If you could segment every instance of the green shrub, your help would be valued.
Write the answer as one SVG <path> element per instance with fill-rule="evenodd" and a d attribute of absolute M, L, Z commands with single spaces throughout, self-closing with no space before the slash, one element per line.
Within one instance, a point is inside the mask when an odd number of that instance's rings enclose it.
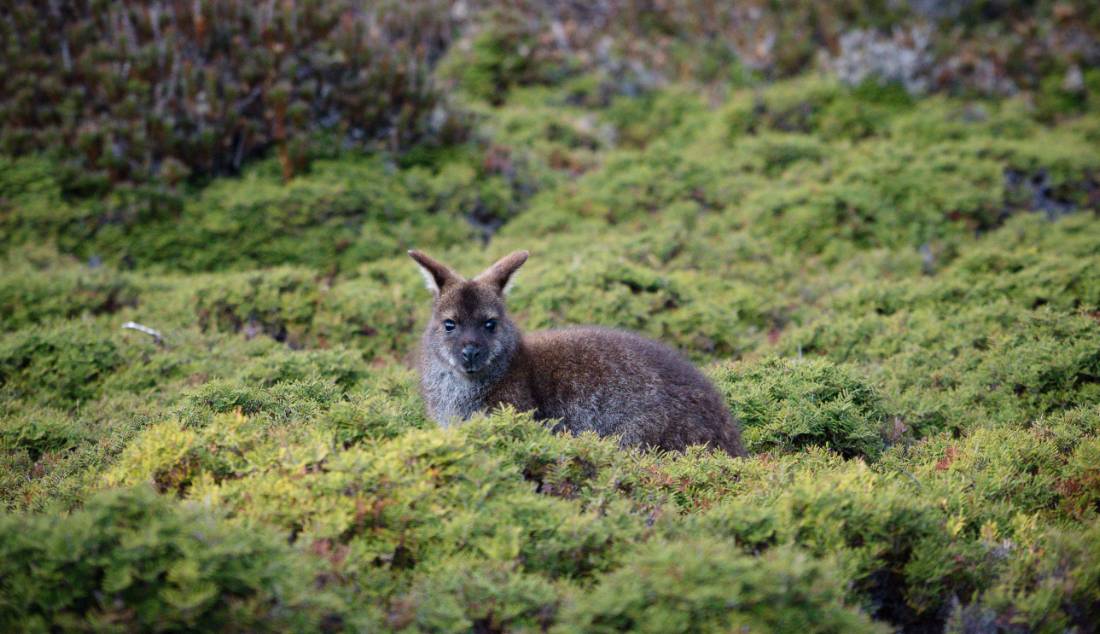
<path fill-rule="evenodd" d="M 939 497 L 945 510 L 952 514 L 955 528 L 977 534 L 982 531 L 1010 533 L 1022 515 L 1056 519 L 1062 510 L 1079 509 L 1086 512 L 1090 494 L 1090 469 L 1073 460 L 1073 452 L 1062 446 L 1066 439 L 1059 441 L 1055 433 L 1067 431 L 1053 429 L 1047 421 L 1023 430 L 1017 428 L 984 426 L 973 429 L 963 438 L 955 438 L 949 433 L 938 434 L 907 448 L 893 450 L 882 459 L 882 470 L 908 474 L 920 481 L 926 495 Z M 1073 433 L 1073 442 L 1086 455 L 1095 438 L 1079 432 Z"/>
<path fill-rule="evenodd" d="M 301 346 L 319 304 L 322 291 L 313 274 L 306 271 L 287 269 L 278 269 L 259 273 L 242 274 L 228 280 L 219 280 L 195 291 L 195 308 L 199 326 L 205 330 L 217 330 L 227 332 L 243 332 L 248 337 L 264 334 L 293 346 Z"/>
<path fill-rule="evenodd" d="M 789 168 L 803 162 L 814 164 L 823 162 L 827 154 L 824 145 L 815 137 L 808 135 L 784 133 L 764 133 L 740 139 L 736 143 L 738 154 L 730 158 L 739 163 L 743 161 L 738 167 L 744 171 L 763 174 L 770 177 L 780 176 Z"/>
<path fill-rule="evenodd" d="M 335 285 L 327 291 L 314 322 L 317 345 L 333 345 L 339 343 L 359 350 L 366 359 L 392 359 L 408 353 L 413 349 L 429 306 L 431 297 L 407 257 L 372 263 L 359 269 L 360 276 Z"/>
<path fill-rule="evenodd" d="M 39 328 L 24 329 L 0 339 L 0 392 L 7 398 L 33 398 L 42 402 L 51 402 L 61 406 L 70 406 L 96 397 L 105 378 L 124 364 L 124 357 L 113 337 L 94 327 L 76 323 L 47 329 Z"/>
<path fill-rule="evenodd" d="M 31 460 L 37 460 L 44 454 L 68 449 L 88 439 L 89 432 L 81 426 L 68 419 L 64 412 L 46 408 L 25 407 L 0 418 L 0 449 L 13 452 L 25 450 Z"/>
<path fill-rule="evenodd" d="M 576 518 L 566 502 L 536 495 L 524 482 L 517 470 L 489 454 L 476 453 L 453 433 L 414 430 L 393 438 L 340 451 L 325 450 L 322 443 L 305 452 L 281 453 L 273 464 L 244 478 L 202 483 L 191 495 L 217 498 L 241 516 L 255 518 L 309 540 L 334 540 L 348 545 L 359 565 L 374 563 L 357 574 L 366 574 L 374 566 L 382 566 L 395 574 L 451 556 L 474 554 L 502 561 L 520 559 L 528 570 L 578 576 L 606 566 L 606 560 L 617 549 L 624 519 L 617 513 L 605 519 L 591 513 Z M 452 509 L 443 516 L 436 511 L 441 508 Z"/>
<path fill-rule="evenodd" d="M 427 309 L 429 298 L 412 265 L 403 258 L 367 265 L 360 269 L 360 276 L 333 284 L 306 269 L 278 268 L 207 279 L 200 283 L 184 287 L 199 327 L 204 331 L 237 334 L 248 340 L 263 335 L 295 349 L 341 345 L 361 351 L 363 358 L 390 357 L 410 349 L 417 333 L 417 310 Z"/>
<path fill-rule="evenodd" d="M 666 90 L 633 97 L 621 97 L 614 100 L 603 114 L 603 118 L 615 127 L 616 141 L 620 147 L 644 147 L 655 139 L 665 136 L 683 136 L 688 126 L 684 123 L 690 119 L 698 119 L 701 114 L 705 112 L 705 104 L 698 95 L 688 91 Z"/>
<path fill-rule="evenodd" d="M 4 484 L 0 489 L 0 507 L 40 513 L 47 509 L 57 512 L 79 507 L 105 467 L 126 447 L 138 432 L 152 422 L 165 419 L 167 405 L 176 397 L 174 387 L 138 393 L 112 388 L 109 379 L 102 387 L 104 394 L 96 399 L 62 407 L 48 394 L 34 394 L 38 398 L 22 400 L 0 397 L 0 453 Z"/>
<path fill-rule="evenodd" d="M 793 473 L 752 494 L 715 507 L 699 523 L 709 533 L 732 537 L 745 548 L 764 549 L 783 544 L 796 544 L 818 557 L 833 556 L 852 582 L 851 596 L 860 602 L 874 618 L 905 627 L 933 626 L 943 621 L 951 594 L 967 596 L 991 573 L 993 544 L 975 543 L 971 534 L 945 530 L 946 516 L 938 499 L 924 495 L 898 474 L 878 475 L 860 462 L 850 462 L 839 468 L 807 469 L 797 462 L 777 465 Z"/>
<path fill-rule="evenodd" d="M 592 591 L 578 594 L 565 608 L 558 631 L 593 632 L 637 631 L 648 632 L 719 632 L 735 630 L 831 632 L 880 630 L 866 616 L 844 604 L 844 577 L 828 563 L 814 559 L 795 549 L 779 548 L 754 558 L 721 541 L 697 539 L 683 542 L 651 542 L 638 549 L 623 567 L 600 578 Z"/>
<path fill-rule="evenodd" d="M 270 160 L 248 168 L 240 179 L 214 182 L 162 216 L 150 215 L 150 201 L 135 195 L 128 198 L 117 192 L 100 199 L 55 200 L 43 206 L 39 189 L 58 189 L 56 172 L 37 169 L 42 160 L 30 158 L 0 164 L 15 173 L 0 176 L 0 190 L 11 190 L 0 202 L 4 246 L 55 240 L 63 252 L 120 266 L 197 271 L 297 264 L 329 269 L 354 268 L 362 262 L 393 256 L 418 243 L 453 244 L 473 236 L 472 219 L 490 217 L 498 223 L 514 213 L 520 185 L 485 170 L 448 183 L 447 169 L 453 171 L 456 161 L 434 167 L 444 173 L 426 173 L 423 167 L 394 174 L 379 157 L 315 161 L 310 171 L 284 181 Z M 98 279 L 84 274 L 91 284 Z M 103 271 L 98 278 L 112 279 Z"/>
<path fill-rule="evenodd" d="M 797 451 L 812 444 L 826 447 L 847 457 L 860 456 L 873 459 L 878 456 L 883 444 L 883 434 L 888 416 L 881 395 L 851 368 L 819 359 L 791 360 L 771 358 L 756 363 L 725 366 L 713 373 L 717 384 L 725 395 L 732 413 L 741 421 L 743 437 L 749 452 L 777 451 Z"/>
<path fill-rule="evenodd" d="M 469 237 L 472 232 L 459 211 L 438 206 L 427 208 L 415 198 L 421 196 L 376 158 L 315 161 L 309 172 L 284 182 L 277 178 L 269 162 L 248 171 L 241 180 L 214 182 L 167 223 L 141 228 L 141 234 L 116 245 L 102 245 L 116 253 L 125 254 L 143 263 L 160 263 L 184 270 L 206 270 L 294 264 L 323 268 L 352 268 L 362 262 L 392 256 L 419 242 L 450 244 Z M 481 179 L 472 178 L 455 186 L 462 194 L 485 185 Z M 496 213 L 507 215 L 507 208 Z"/>
<path fill-rule="evenodd" d="M 885 131 L 888 136 L 916 143 L 939 143 L 944 141 L 986 136 L 1005 139 L 1023 139 L 1039 131 L 1039 125 L 1029 104 L 1023 99 L 990 100 L 962 102 L 942 97 L 931 97 L 920 100 L 919 106 L 897 114 L 887 123 Z"/>
<path fill-rule="evenodd" d="M 309 564 L 268 531 L 228 525 L 219 515 L 196 506 L 178 506 L 142 488 L 91 497 L 84 509 L 64 518 L 0 516 L 0 622 L 6 630 L 49 631 L 59 629 L 119 630 L 160 628 L 233 630 L 313 628 L 319 623 L 325 601 L 312 587 Z"/>
<path fill-rule="evenodd" d="M 414 373 L 406 369 L 388 367 L 372 374 L 366 384 L 349 395 L 349 400 L 335 403 L 323 418 L 327 427 L 332 430 L 338 442 L 346 446 L 362 442 L 373 442 L 396 437 L 410 430 L 430 428 L 432 424 L 426 417 L 423 403 L 418 392 L 417 379 Z"/>
<path fill-rule="evenodd" d="M 1100 513 L 1100 463 L 1097 459 L 1100 455 L 1100 438 L 1094 436 L 1084 440 L 1075 447 L 1066 467 L 1062 472 L 1062 478 L 1057 484 L 1057 489 L 1061 496 L 1062 508 L 1073 516 L 1082 519 L 1094 517 Z"/>
<path fill-rule="evenodd" d="M 726 8 L 707 16 L 676 1 L 646 12 L 615 2 L 600 7 L 513 5 L 501 32 L 485 34 L 481 3 L 426 17 L 478 46 L 448 50 L 448 63 L 485 57 L 457 98 L 475 132 L 466 140 L 365 157 L 337 148 L 342 129 L 323 134 L 327 156 L 286 180 L 277 159 L 250 164 L 239 179 L 177 185 L 117 183 L 86 170 L 77 177 L 49 154 L 0 160 L 0 325 L 0 526 L 0 629 L 425 630 L 465 631 L 752 630 L 1087 631 L 1096 618 L 1095 525 L 1100 509 L 1100 267 L 1096 191 L 1100 126 L 1089 87 L 1072 118 L 1046 117 L 1031 98 L 912 97 L 885 83 L 847 88 L 818 75 L 744 87 L 805 63 L 815 40 L 841 24 L 890 29 L 894 19 L 852 5 L 827 14 L 792 5 L 781 25 L 766 6 L 753 28 L 775 28 L 776 44 L 748 55 Z M 528 330 L 584 323 L 630 328 L 680 349 L 708 371 L 741 422 L 752 455 L 737 459 L 699 446 L 672 453 L 619 447 L 613 439 L 554 433 L 554 424 L 505 407 L 443 430 L 426 417 L 411 356 L 432 300 L 402 250 L 415 245 L 472 275 L 512 249 L 532 251 L 507 304 Z M 933 35 L 939 45 L 957 43 L 976 18 L 964 8 L 956 28 Z M 1091 14 L 1061 5 L 1050 37 Z M 675 84 L 685 75 L 742 86 L 726 96 L 721 87 Z M 995 67 L 1030 37 L 1015 37 L 987 57 Z M 129 319 L 159 330 L 160 340 L 120 326 Z M 383 40 L 405 14 L 377 23 Z M 307 21 L 317 8 L 300 6 L 293 15 Z M 102 7 L 120 19 L 137 9 Z M 432 13 L 432 2 L 402 8 Z"/>
<path fill-rule="evenodd" d="M 501 457 L 520 472 L 540 493 L 578 502 L 585 508 L 605 509 L 610 500 L 622 499 L 629 502 L 635 513 L 691 513 L 707 509 L 729 496 L 742 491 L 744 481 L 759 474 L 759 465 L 699 446 L 689 448 L 683 454 L 633 451 L 625 453 L 614 441 L 588 433 L 576 437 L 553 433 L 550 427 L 503 408 L 492 416 L 470 420 L 459 429 L 473 447 Z"/>
<path fill-rule="evenodd" d="M 1010 631 L 1056 632 L 1077 629 L 1088 631 L 1099 617 L 1100 596 L 1096 593 L 1100 585 L 1100 531 L 1093 525 L 1074 530 L 1056 529 L 1037 542 L 1016 546 L 1022 551 L 1009 570 L 993 588 L 982 594 L 974 604 L 956 609 L 948 625 L 948 632 L 962 632 L 978 627 L 997 627 Z"/>
<path fill-rule="evenodd" d="M 1003 203 L 1001 167 L 993 161 L 976 159 L 949 145 L 926 150 L 892 142 L 868 144 L 853 149 L 845 164 L 826 184 L 760 192 L 750 203 L 758 233 L 769 235 L 801 252 L 815 253 L 846 249 L 850 243 L 860 247 L 882 246 L 895 247 L 905 245 L 916 247 L 936 240 L 957 239 L 966 233 L 995 226 Z"/>
<path fill-rule="evenodd" d="M 517 11 L 496 9 L 486 16 L 486 23 L 472 39 L 466 51 L 460 49 L 444 60 L 441 75 L 455 77 L 459 87 L 468 95 L 498 105 L 504 102 L 509 90 L 514 86 L 533 83 L 545 78 L 545 74 L 549 69 L 535 59 L 536 46 L 533 34 L 529 32 L 524 15 Z"/>
<path fill-rule="evenodd" d="M 124 450 L 118 461 L 104 477 L 105 484 L 112 486 L 131 484 L 153 485 L 160 492 L 168 491 L 181 492 L 189 488 L 197 466 L 196 441 L 199 435 L 177 423 L 164 423 L 148 428 Z"/>
<path fill-rule="evenodd" d="M 898 82 L 882 83 L 875 80 L 866 80 L 852 89 L 841 93 L 824 107 L 817 119 L 817 127 L 825 138 L 842 138 L 859 139 L 881 135 L 893 120 L 912 110 L 915 101 Z"/>
<path fill-rule="evenodd" d="M 345 348 L 297 351 L 285 348 L 277 348 L 256 359 L 238 372 L 238 378 L 242 383 L 268 388 L 280 383 L 299 382 L 314 379 L 333 382 L 342 389 L 351 388 L 368 376 L 368 367 L 360 355 Z"/>
<path fill-rule="evenodd" d="M 781 310 L 775 304 L 765 303 L 753 292 L 754 283 L 711 277 L 689 270 L 665 272 L 660 265 L 651 265 L 617 257 L 604 249 L 587 246 L 579 247 L 584 256 L 584 267 L 563 266 L 556 262 L 531 262 L 510 296 L 509 305 L 520 319 L 523 326 L 531 330 L 585 323 L 640 330 L 689 352 L 716 355 L 734 354 L 749 347 L 752 337 L 770 321 L 771 312 Z"/>
<path fill-rule="evenodd" d="M 0 327 L 9 330 L 53 320 L 77 318 L 85 314 L 92 315 L 112 314 L 126 307 L 136 306 L 138 299 L 138 292 L 130 280 L 116 272 L 103 269 L 85 270 L 71 269 L 45 272 L 18 271 L 6 272 L 0 276 Z"/>
<path fill-rule="evenodd" d="M 510 565 L 458 559 L 450 562 L 429 576 L 420 579 L 408 594 L 393 600 L 386 624 L 397 631 L 465 632 L 473 630 L 502 631 L 544 630 L 554 621 L 558 594 L 555 587 L 539 576 L 522 573 Z"/>
<path fill-rule="evenodd" d="M 188 397 L 183 416 L 189 426 L 201 426 L 206 424 L 212 414 L 239 412 L 249 415 L 258 414 L 274 423 L 288 423 L 311 418 L 340 399 L 342 391 L 331 382 L 316 378 L 279 383 L 269 387 L 259 387 L 240 382 L 212 381 L 195 390 Z"/>
<path fill-rule="evenodd" d="M 407 243 L 414 240 L 429 241 L 433 244 L 459 244 L 473 234 L 486 242 L 499 227 L 518 213 L 526 199 L 540 185 L 523 147 L 511 147 L 498 141 L 484 146 L 472 144 L 433 151 L 411 152 L 401 157 L 402 183 L 416 206 L 428 212 L 427 218 L 412 217 L 414 230 L 422 226 L 435 232 L 431 234 L 424 229 L 401 236 Z"/>
<path fill-rule="evenodd" d="M 332 443 L 325 431 L 305 424 L 317 413 L 305 414 L 296 411 L 297 417 L 291 425 L 284 421 L 272 421 L 269 415 L 247 416 L 238 412 L 211 416 L 209 423 L 201 427 L 178 421 L 159 423 L 146 428 L 122 451 L 117 460 L 103 475 L 102 484 L 109 486 L 147 484 L 160 491 L 185 496 L 193 486 L 240 478 L 296 459 L 284 452 L 290 442 L 307 448 L 297 456 L 305 460 L 304 464 L 313 464 L 323 459 Z"/>
<path fill-rule="evenodd" d="M 57 163 L 39 155 L 17 158 L 0 155 L 0 228 L 5 249 L 12 244 L 34 244 L 36 239 L 42 241 L 56 240 L 58 236 L 74 226 L 78 232 L 83 232 L 86 211 L 79 207 L 71 205 L 64 194 L 57 172 Z"/>
<path fill-rule="evenodd" d="M 1045 306 L 1030 311 L 1001 300 L 985 305 L 978 303 L 962 308 L 951 302 L 885 314 L 857 313 L 845 319 L 825 318 L 789 332 L 786 347 L 790 353 L 798 349 L 840 362 L 881 364 L 881 372 L 888 381 L 887 390 L 906 424 L 922 431 L 966 427 L 984 418 L 1018 426 L 1033 417 L 1074 406 L 1096 403 L 1100 397 L 1100 391 L 1091 379 L 1100 369 L 1095 343 L 1100 339 L 1100 328 L 1094 318 L 1057 312 Z M 940 397 L 944 390 L 952 392 L 950 400 Z"/>

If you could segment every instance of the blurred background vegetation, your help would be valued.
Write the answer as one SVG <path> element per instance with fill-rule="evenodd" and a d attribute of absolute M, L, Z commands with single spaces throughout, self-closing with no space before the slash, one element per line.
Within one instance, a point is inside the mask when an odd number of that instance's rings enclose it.
<path fill-rule="evenodd" d="M 402 244 L 358 244 L 353 233 L 373 216 L 404 220 L 458 240 L 462 231 L 414 217 L 408 199 L 422 200 L 488 234 L 510 217 L 542 182 L 538 170 L 527 165 L 530 139 L 485 132 L 483 104 L 499 108 L 517 88 L 558 87 L 569 106 L 606 112 L 584 139 L 578 130 L 550 130 L 559 143 L 641 147 L 660 126 L 673 124 L 700 102 L 662 98 L 664 87 L 686 83 L 713 104 L 731 87 L 759 87 L 784 78 L 822 71 L 859 91 L 855 113 L 834 108 L 818 113 L 793 93 L 768 124 L 781 131 L 804 130 L 815 115 L 832 116 L 831 132 L 856 137 L 873 133 L 865 120 L 931 92 L 979 98 L 1025 94 L 1044 123 L 1080 112 L 1098 98 L 1100 10 L 1088 3 L 1046 2 L 677 2 L 357 2 L 353 1 L 69 2 L 11 2 L 0 23 L 4 53 L 0 76 L 0 153 L 39 158 L 5 168 L 4 205 L 32 186 L 51 188 L 44 209 L 3 214 L 4 245 L 51 239 L 67 252 L 138 267 L 162 264 L 187 270 L 212 270 L 252 264 L 318 263 L 318 232 L 351 252 L 349 262 L 398 253 Z M 256 160 L 287 181 L 304 175 L 289 188 L 268 188 L 245 200 L 229 200 L 213 178 L 245 173 L 275 183 Z M 330 192 L 322 213 L 308 202 L 339 182 L 353 191 Z M 338 167 L 323 160 L 351 156 L 376 158 Z M 559 153 L 542 158 L 560 171 L 570 158 Z M 214 182 L 197 209 L 187 203 Z M 216 250 L 227 243 L 239 254 Z M 239 240 L 258 243 L 239 250 Z"/>
<path fill-rule="evenodd" d="M 0 538 L 0 630 L 732 631 L 1093 632 L 1100 621 L 1100 4 L 1090 2 L 926 1 L 839 2 L 302 0 L 12 1 L 0 3 Z M 445 431 L 427 422 L 408 361 L 430 299 L 403 250 L 420 247 L 471 274 L 513 248 L 533 251 L 508 302 L 529 329 L 584 323 L 630 328 L 675 345 L 707 370 L 742 423 L 751 458 L 620 450 L 611 439 L 558 437 L 522 413 L 503 411 Z M 131 320 L 158 330 L 157 338 L 122 326 Z"/>

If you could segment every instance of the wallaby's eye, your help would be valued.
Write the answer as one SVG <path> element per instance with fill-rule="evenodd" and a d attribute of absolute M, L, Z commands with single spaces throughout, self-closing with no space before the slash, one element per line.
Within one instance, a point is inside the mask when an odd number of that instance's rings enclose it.
<path fill-rule="evenodd" d="M 495 327 L 496 327 L 497 323 L 495 319 L 488 319 L 484 324 L 485 329 L 490 332 L 494 331 Z"/>
<path fill-rule="evenodd" d="M 453 320 L 448 319 L 443 321 L 444 330 L 448 332 L 455 331 L 456 325 Z"/>

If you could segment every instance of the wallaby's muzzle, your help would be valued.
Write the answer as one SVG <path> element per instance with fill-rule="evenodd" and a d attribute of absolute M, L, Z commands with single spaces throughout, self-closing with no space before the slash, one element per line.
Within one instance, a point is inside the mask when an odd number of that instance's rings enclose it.
<path fill-rule="evenodd" d="M 475 372 L 480 369 L 480 364 L 484 356 L 484 352 L 481 347 L 473 345 L 467 345 L 462 348 L 461 353 L 463 367 L 466 372 Z"/>

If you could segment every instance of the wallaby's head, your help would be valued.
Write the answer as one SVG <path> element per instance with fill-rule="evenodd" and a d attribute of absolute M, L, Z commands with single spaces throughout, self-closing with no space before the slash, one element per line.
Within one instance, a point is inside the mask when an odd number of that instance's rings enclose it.
<path fill-rule="evenodd" d="M 428 288 L 434 293 L 433 312 L 424 337 L 425 353 L 435 356 L 457 374 L 473 380 L 496 376 L 506 369 L 520 342 L 520 332 L 507 315 L 504 303 L 504 295 L 513 275 L 528 258 L 527 251 L 515 252 L 503 258 L 472 279 L 465 279 L 448 267 L 418 251 L 409 251 L 409 255 L 417 262 Z"/>

